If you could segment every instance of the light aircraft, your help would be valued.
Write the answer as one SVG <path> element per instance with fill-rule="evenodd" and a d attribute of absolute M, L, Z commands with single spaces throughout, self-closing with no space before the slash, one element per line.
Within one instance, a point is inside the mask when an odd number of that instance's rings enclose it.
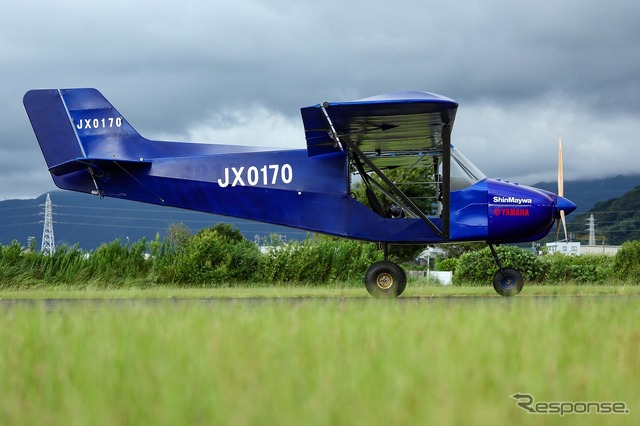
<path fill-rule="evenodd" d="M 379 298 L 398 297 L 406 287 L 406 276 L 402 268 L 388 259 L 389 244 L 430 244 L 481 241 L 488 243 L 498 268 L 493 280 L 494 289 L 502 296 L 514 296 L 522 290 L 524 279 L 517 269 L 503 267 L 494 247 L 498 244 L 528 242 L 544 238 L 553 226 L 577 207 L 563 196 L 560 172 L 558 195 L 539 189 L 488 178 L 451 144 L 451 134 L 458 103 L 446 97 L 428 92 L 398 92 L 347 102 L 327 102 L 301 108 L 307 147 L 293 150 L 255 146 L 156 141 L 143 138 L 97 89 L 33 89 L 25 94 L 23 102 L 53 180 L 58 188 L 255 220 L 337 236 L 379 243 L 384 250 L 384 260 L 374 263 L 366 272 L 365 285 L 371 295 Z M 426 213 L 421 203 L 388 176 L 391 169 L 421 169 L 429 171 L 431 182 L 419 182 L 433 187 L 432 213 Z M 351 191 L 355 180 L 365 187 L 367 201 L 355 199 Z"/>

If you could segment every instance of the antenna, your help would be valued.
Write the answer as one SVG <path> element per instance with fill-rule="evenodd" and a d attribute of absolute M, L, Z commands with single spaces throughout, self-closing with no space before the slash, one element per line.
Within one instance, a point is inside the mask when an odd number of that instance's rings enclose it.
<path fill-rule="evenodd" d="M 44 223 L 42 240 L 41 251 L 46 255 L 51 255 L 55 253 L 55 241 L 53 227 L 53 220 L 52 205 L 49 193 L 47 195 L 45 204 L 44 217 Z"/>

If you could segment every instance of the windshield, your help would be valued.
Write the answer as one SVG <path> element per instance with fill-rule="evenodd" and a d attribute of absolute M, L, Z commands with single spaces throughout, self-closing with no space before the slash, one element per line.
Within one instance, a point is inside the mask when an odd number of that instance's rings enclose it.
<path fill-rule="evenodd" d="M 459 151 L 452 147 L 451 150 L 450 177 L 450 185 L 451 191 L 460 190 L 472 185 L 486 178 L 484 174 Z"/>

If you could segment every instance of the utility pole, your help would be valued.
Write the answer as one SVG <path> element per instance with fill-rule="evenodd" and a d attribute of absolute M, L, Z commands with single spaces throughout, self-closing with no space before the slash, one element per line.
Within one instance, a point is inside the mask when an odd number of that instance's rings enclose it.
<path fill-rule="evenodd" d="M 47 195 L 45 204 L 44 217 L 44 223 L 42 239 L 41 251 L 46 255 L 51 255 L 55 253 L 55 241 L 53 227 L 53 222 L 52 205 L 49 193 Z"/>

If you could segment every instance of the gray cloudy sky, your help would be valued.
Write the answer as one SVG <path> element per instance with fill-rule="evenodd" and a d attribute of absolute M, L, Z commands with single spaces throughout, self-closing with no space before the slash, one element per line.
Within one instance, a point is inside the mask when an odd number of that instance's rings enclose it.
<path fill-rule="evenodd" d="M 488 175 L 531 184 L 540 180 L 555 180 L 558 136 L 563 138 L 566 180 L 640 173 L 640 23 L 640 2 L 634 0 L 583 1 L 573 0 L 518 2 L 507 0 L 462 0 L 455 2 L 415 0 L 375 1 L 235 0 L 231 2 L 208 0 L 118 0 L 102 1 L 72 0 L 44 1 L 24 0 L 3 5 L 0 17 L 0 199 L 34 197 L 54 188 L 22 105 L 22 95 L 31 88 L 97 87 L 146 138 L 295 147 L 305 147 L 299 108 L 324 101 L 345 101 L 400 90 L 425 90 L 447 95 L 460 103 L 453 134 L 454 144 Z"/>

